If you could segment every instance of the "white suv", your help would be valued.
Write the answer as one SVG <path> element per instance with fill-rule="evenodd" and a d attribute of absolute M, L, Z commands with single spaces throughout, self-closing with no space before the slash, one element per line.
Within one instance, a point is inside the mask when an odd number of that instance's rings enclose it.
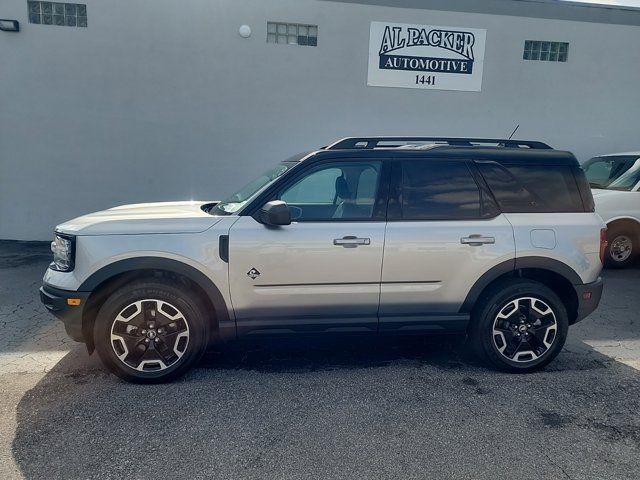
<path fill-rule="evenodd" d="M 585 162 L 583 167 L 592 188 L 596 206 L 596 210 L 607 224 L 608 228 L 608 246 L 606 260 L 607 267 L 620 268 L 631 266 L 640 251 L 640 152 L 628 152 L 595 157 Z"/>
<path fill-rule="evenodd" d="M 45 275 L 41 293 L 42 302 L 64 322 L 71 337 L 86 344 L 90 353 L 95 348 L 108 369 L 128 381 L 155 382 L 177 377 L 197 361 L 209 343 L 244 336 L 307 334 L 379 335 L 453 332 L 468 334 L 477 353 L 494 366 L 509 371 L 529 371 L 543 367 L 560 352 L 570 326 L 596 309 L 602 292 L 601 271 L 606 227 L 594 210 L 593 199 L 584 173 L 573 155 L 538 142 L 418 137 L 346 138 L 322 149 L 282 162 L 223 202 L 181 202 L 129 205 L 83 216 L 57 226 L 52 249 L 55 257 Z"/>

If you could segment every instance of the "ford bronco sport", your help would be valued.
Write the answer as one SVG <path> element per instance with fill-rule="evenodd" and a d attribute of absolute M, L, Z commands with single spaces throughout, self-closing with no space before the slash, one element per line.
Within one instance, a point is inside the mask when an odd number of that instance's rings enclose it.
<path fill-rule="evenodd" d="M 603 221 L 594 211 L 594 202 L 584 173 L 573 155 L 534 141 L 416 137 L 347 138 L 313 152 L 280 163 L 223 202 L 180 202 L 127 205 L 83 216 L 57 226 L 52 246 L 54 259 L 45 274 L 40 296 L 47 308 L 64 321 L 69 336 L 86 344 L 90 354 L 95 348 L 105 365 L 116 375 L 134 382 L 156 382 L 175 378 L 196 363 L 209 343 L 245 336 L 300 334 L 371 334 L 466 333 L 479 356 L 497 368 L 515 372 L 533 371 L 549 363 L 561 351 L 570 326 L 596 309 L 602 292 L 600 275 L 607 237 Z"/>

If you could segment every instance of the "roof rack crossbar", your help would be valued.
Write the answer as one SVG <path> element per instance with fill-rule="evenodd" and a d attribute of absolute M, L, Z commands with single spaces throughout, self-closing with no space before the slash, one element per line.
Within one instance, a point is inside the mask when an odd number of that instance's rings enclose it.
<path fill-rule="evenodd" d="M 391 136 L 389 137 L 347 137 L 325 147 L 326 150 L 351 149 L 373 149 L 383 142 L 389 143 L 398 142 L 398 145 L 385 145 L 385 147 L 391 148 L 399 146 L 408 142 L 426 142 L 443 143 L 453 146 L 472 146 L 475 144 L 496 144 L 501 147 L 512 148 L 553 149 L 549 145 L 538 141 L 530 141 L 506 139 L 466 138 L 442 137 L 425 137 L 417 136 L 399 137 Z"/>

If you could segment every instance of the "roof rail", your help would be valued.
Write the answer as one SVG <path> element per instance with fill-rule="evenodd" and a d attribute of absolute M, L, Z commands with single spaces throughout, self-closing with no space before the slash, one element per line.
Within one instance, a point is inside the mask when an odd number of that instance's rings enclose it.
<path fill-rule="evenodd" d="M 325 147 L 326 150 L 349 149 L 373 149 L 383 142 L 388 143 L 383 147 L 392 148 L 401 146 L 411 142 L 422 142 L 444 143 L 450 146 L 470 146 L 488 144 L 495 144 L 500 147 L 511 148 L 552 149 L 549 145 L 538 141 L 529 141 L 505 139 L 469 138 L 437 137 L 405 136 L 383 136 L 379 137 L 347 137 Z M 392 144 L 397 141 L 397 145 Z"/>

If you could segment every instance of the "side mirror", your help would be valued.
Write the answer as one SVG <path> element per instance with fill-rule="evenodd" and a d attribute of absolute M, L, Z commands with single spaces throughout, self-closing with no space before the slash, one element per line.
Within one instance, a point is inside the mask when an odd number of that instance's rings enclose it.
<path fill-rule="evenodd" d="M 291 225 L 291 216 L 289 208 L 285 202 L 279 200 L 275 200 L 267 203 L 259 210 L 254 218 L 259 222 L 268 225 L 274 226 Z"/>

